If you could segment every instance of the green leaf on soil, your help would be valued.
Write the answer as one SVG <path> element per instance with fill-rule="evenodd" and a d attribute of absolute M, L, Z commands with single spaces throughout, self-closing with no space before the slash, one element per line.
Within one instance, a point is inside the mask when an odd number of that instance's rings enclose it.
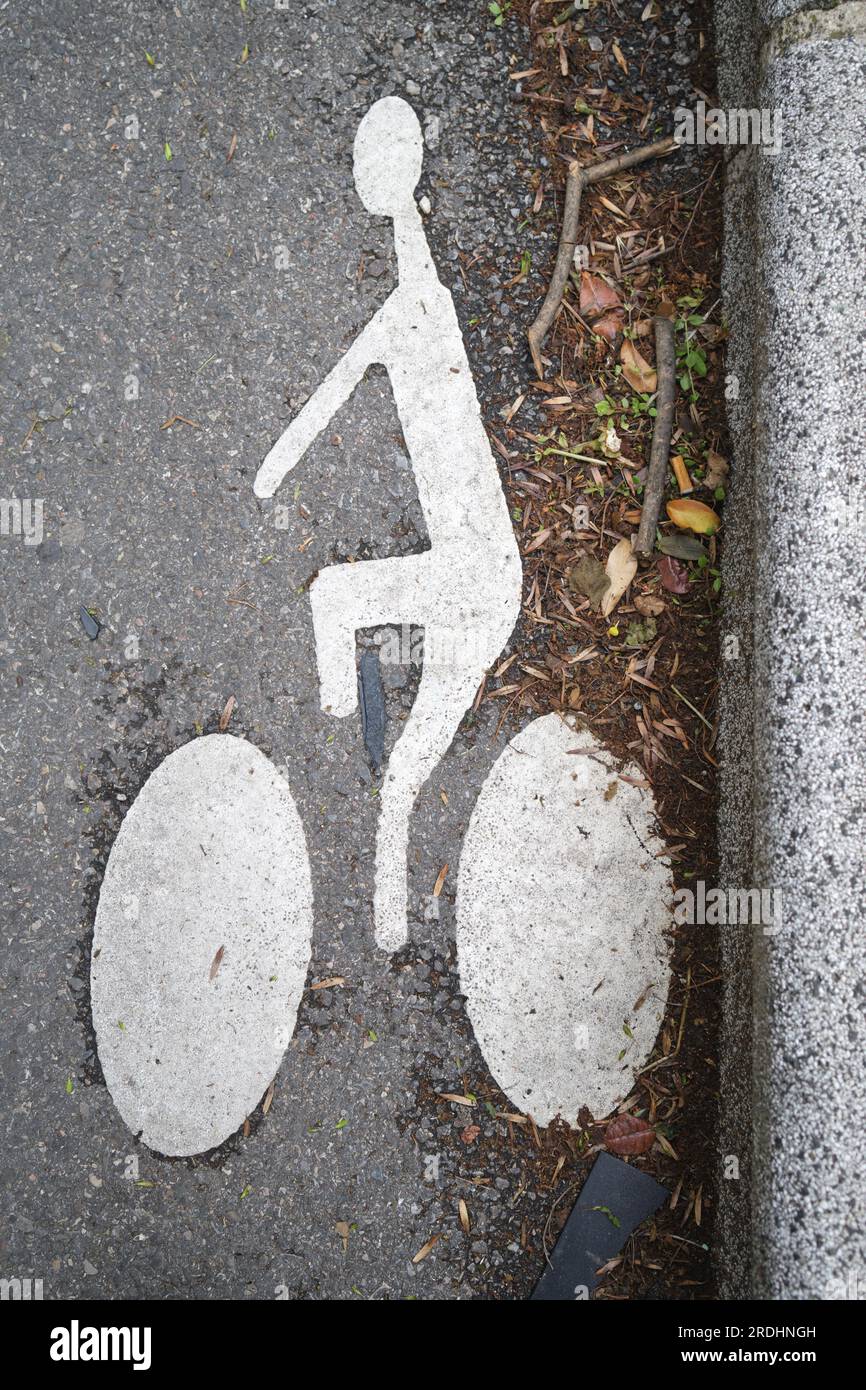
<path fill-rule="evenodd" d="M 657 625 L 654 617 L 647 617 L 642 620 L 631 620 L 628 625 L 627 633 L 625 639 L 625 645 L 629 647 L 638 647 L 655 639 L 657 631 Z"/>
<path fill-rule="evenodd" d="M 706 557 L 706 551 L 699 541 L 691 537 L 680 535 L 661 536 L 657 543 L 657 549 L 664 554 L 684 560 L 696 560 L 702 557 Z"/>

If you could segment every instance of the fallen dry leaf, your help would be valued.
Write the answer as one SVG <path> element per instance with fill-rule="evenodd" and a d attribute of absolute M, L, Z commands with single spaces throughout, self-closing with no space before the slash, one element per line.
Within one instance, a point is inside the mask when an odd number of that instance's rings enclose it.
<path fill-rule="evenodd" d="M 620 459 L 622 446 L 622 442 L 613 425 L 609 424 L 603 432 L 601 439 L 601 443 L 602 451 L 606 457 L 611 458 Z"/>
<path fill-rule="evenodd" d="M 468 1209 L 465 1201 L 461 1198 L 458 1204 L 459 1217 L 461 1226 L 465 1233 L 469 1234 L 471 1229 Z"/>
<path fill-rule="evenodd" d="M 617 310 L 594 321 L 591 325 L 593 332 L 610 343 L 614 343 L 622 327 L 622 313 Z"/>
<path fill-rule="evenodd" d="M 633 603 L 638 612 L 645 616 L 659 616 L 665 609 L 665 605 L 663 600 L 653 595 L 641 595 L 634 598 Z"/>
<path fill-rule="evenodd" d="M 612 43 L 612 51 L 617 63 L 626 76 L 629 72 L 628 64 L 618 44 Z"/>
<path fill-rule="evenodd" d="M 676 1161 L 678 1161 L 678 1155 L 667 1139 L 660 1133 L 656 1135 L 657 1141 L 664 1152 L 670 1157 Z"/>
<path fill-rule="evenodd" d="M 224 732 L 227 728 L 236 705 L 236 699 L 232 694 L 227 701 L 219 720 L 219 728 L 220 732 Z"/>
<path fill-rule="evenodd" d="M 345 977 L 337 976 L 329 977 L 310 986 L 310 992 L 327 988 L 338 987 L 345 984 Z"/>
<path fill-rule="evenodd" d="M 213 980 L 218 973 L 224 954 L 224 946 L 221 945 L 216 952 L 209 970 L 209 980 Z"/>
<path fill-rule="evenodd" d="M 623 343 L 620 350 L 620 360 L 625 378 L 634 389 L 642 393 L 651 394 L 657 390 L 657 374 L 655 370 L 638 351 L 630 340 L 626 339 Z"/>
<path fill-rule="evenodd" d="M 448 1101 L 454 1103 L 473 1108 L 476 1103 L 471 1097 L 454 1093 L 436 1093 L 440 1098 Z"/>
<path fill-rule="evenodd" d="M 448 863 L 445 863 L 440 871 L 433 889 L 433 897 L 437 899 L 440 895 L 446 879 L 449 867 Z"/>
<path fill-rule="evenodd" d="M 725 484 L 730 467 L 724 457 L 712 450 L 708 450 L 706 461 L 707 467 L 703 485 L 712 490 Z"/>
<path fill-rule="evenodd" d="M 637 571 L 638 564 L 630 538 L 624 538 L 614 548 L 609 555 L 606 566 L 606 573 L 610 581 L 610 587 L 603 598 L 601 612 L 605 618 L 611 614 L 623 596 Z"/>
<path fill-rule="evenodd" d="M 689 498 L 673 499 L 666 504 L 666 510 L 669 518 L 679 529 L 687 529 L 701 535 L 712 535 L 719 527 L 722 522 L 713 509 L 698 501 Z"/>
<path fill-rule="evenodd" d="M 238 141 L 238 137 L 236 132 L 234 132 L 231 138 L 229 149 L 227 154 L 226 163 L 231 162 L 236 152 Z"/>
<path fill-rule="evenodd" d="M 262 1109 L 263 1116 L 267 1115 L 272 1105 L 275 1091 L 275 1081 L 272 1081 L 265 1096 Z"/>
<path fill-rule="evenodd" d="M 659 574 L 664 588 L 670 592 L 678 594 L 684 594 L 688 592 L 690 585 L 687 568 L 680 561 L 671 556 L 663 555 L 657 562 Z"/>
<path fill-rule="evenodd" d="M 618 293 L 602 278 L 584 270 L 581 274 L 580 291 L 580 313 L 589 320 L 598 318 L 612 310 L 622 310 L 622 304 Z"/>
<path fill-rule="evenodd" d="M 480 1126 L 473 1124 L 465 1127 L 460 1133 L 460 1138 L 463 1143 L 468 1145 L 474 1143 L 480 1134 Z"/>
<path fill-rule="evenodd" d="M 623 1114 L 618 1116 L 607 1126 L 605 1134 L 605 1146 L 610 1152 L 626 1155 L 636 1155 L 648 1152 L 652 1147 L 656 1139 L 656 1133 L 646 1120 L 630 1114 Z"/>
<path fill-rule="evenodd" d="M 412 1259 L 412 1264 L 417 1264 L 424 1260 L 430 1253 L 440 1238 L 438 1234 L 433 1236 L 426 1242 Z"/>
<path fill-rule="evenodd" d="M 335 1224 L 335 1229 L 342 1240 L 343 1244 L 344 1254 L 348 1249 L 350 1230 L 349 1222 L 340 1221 Z"/>

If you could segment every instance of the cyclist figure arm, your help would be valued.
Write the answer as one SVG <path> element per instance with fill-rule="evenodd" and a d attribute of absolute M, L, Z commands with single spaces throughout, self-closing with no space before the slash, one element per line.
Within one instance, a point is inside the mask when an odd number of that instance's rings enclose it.
<path fill-rule="evenodd" d="M 262 498 L 271 497 L 282 482 L 351 394 L 371 364 L 381 360 L 381 309 L 369 322 L 295 417 L 261 464 L 254 483 L 255 495 Z"/>

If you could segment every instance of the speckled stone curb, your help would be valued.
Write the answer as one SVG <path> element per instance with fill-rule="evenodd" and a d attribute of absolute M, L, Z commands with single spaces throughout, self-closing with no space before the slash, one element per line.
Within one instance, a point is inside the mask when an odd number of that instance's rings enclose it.
<path fill-rule="evenodd" d="M 866 250 L 866 7 L 859 2 L 802 11 L 790 0 L 716 0 L 721 107 L 772 110 L 781 122 L 781 150 L 773 155 L 755 145 L 727 149 L 724 302 L 730 327 L 728 401 L 734 456 L 728 505 L 723 629 L 721 850 L 723 884 L 775 888 L 783 905 L 771 933 L 749 926 L 722 928 L 725 981 L 721 1087 L 718 1272 L 721 1296 L 784 1299 L 866 1298 L 866 936 L 861 912 L 866 892 L 866 742 L 864 738 L 866 459 L 862 404 L 866 357 L 863 280 Z"/>

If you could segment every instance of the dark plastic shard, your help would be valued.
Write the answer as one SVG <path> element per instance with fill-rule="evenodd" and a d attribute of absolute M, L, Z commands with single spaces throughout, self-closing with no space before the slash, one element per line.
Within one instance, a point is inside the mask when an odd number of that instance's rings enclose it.
<path fill-rule="evenodd" d="M 361 654 L 359 673 L 359 692 L 363 735 L 364 743 L 374 770 L 381 768 L 384 758 L 385 709 L 383 684 L 381 678 L 378 650 L 366 649 Z"/>
<path fill-rule="evenodd" d="M 81 605 L 79 612 L 80 621 L 88 638 L 92 641 L 97 639 L 101 630 L 102 625 L 98 622 L 84 605 Z"/>
<path fill-rule="evenodd" d="M 531 1296 L 531 1300 L 566 1301 L 587 1298 L 599 1282 L 596 1271 L 619 1253 L 634 1230 L 661 1206 L 670 1193 L 645 1172 L 606 1153 L 600 1153 L 597 1158 L 570 1214 L 545 1271 Z"/>

